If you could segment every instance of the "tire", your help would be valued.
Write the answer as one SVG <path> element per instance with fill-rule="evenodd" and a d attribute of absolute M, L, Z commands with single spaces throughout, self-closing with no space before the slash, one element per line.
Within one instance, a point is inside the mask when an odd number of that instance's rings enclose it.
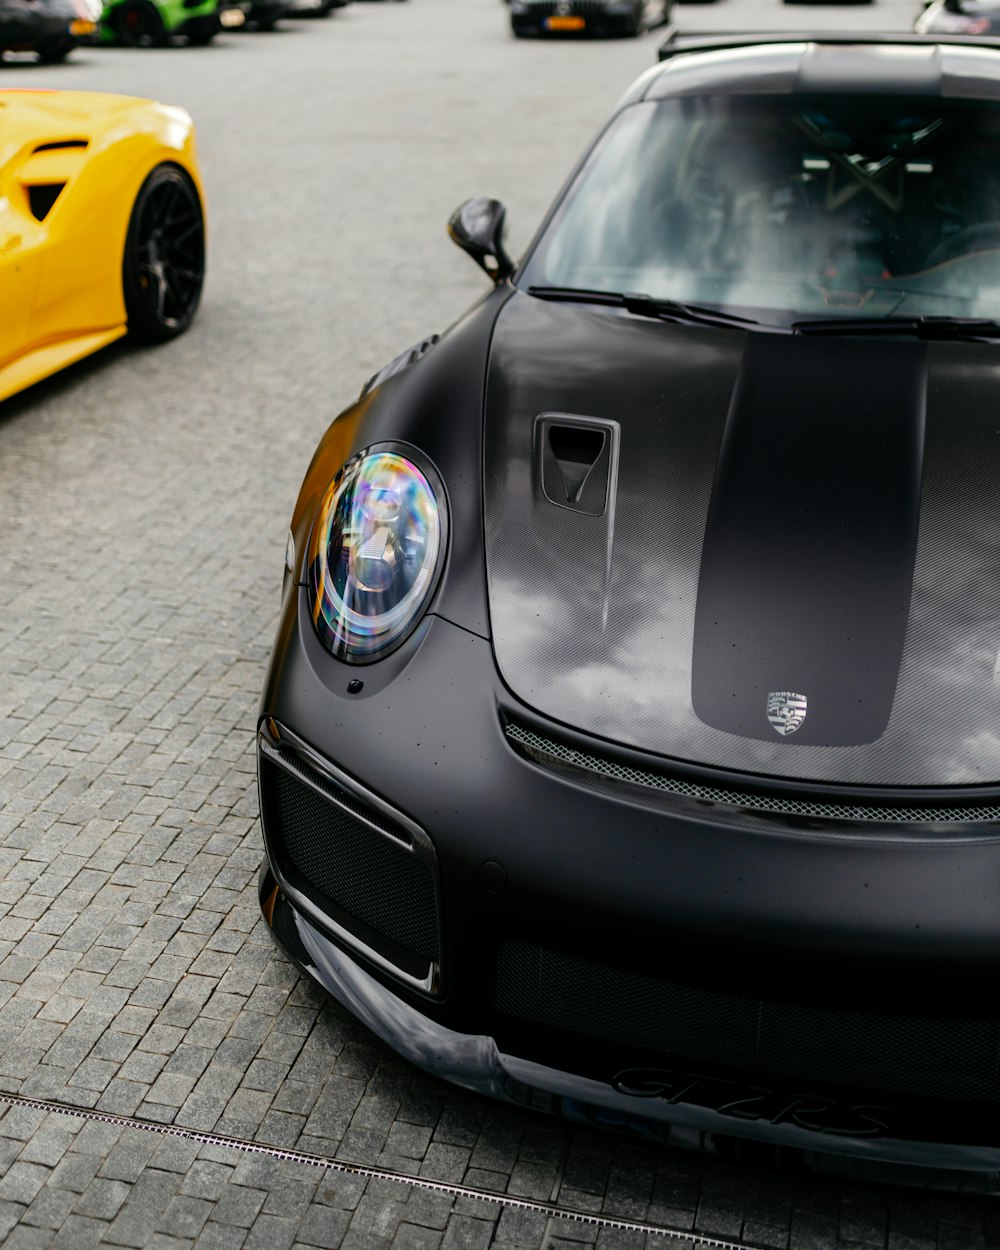
<path fill-rule="evenodd" d="M 73 47 L 73 43 L 56 43 L 36 49 L 39 62 L 43 64 L 56 64 L 64 61 Z"/>
<path fill-rule="evenodd" d="M 163 342 L 176 337 L 188 328 L 198 308 L 204 279 L 205 259 L 204 215 L 197 189 L 188 174 L 177 165 L 162 162 L 146 177 L 135 199 L 127 231 L 122 268 L 123 293 L 129 334 L 143 342 Z"/>
<path fill-rule="evenodd" d="M 136 47 L 163 47 L 167 40 L 166 31 L 161 17 L 156 8 L 145 0 L 128 0 L 115 10 L 111 24 L 118 42 L 125 46 Z"/>

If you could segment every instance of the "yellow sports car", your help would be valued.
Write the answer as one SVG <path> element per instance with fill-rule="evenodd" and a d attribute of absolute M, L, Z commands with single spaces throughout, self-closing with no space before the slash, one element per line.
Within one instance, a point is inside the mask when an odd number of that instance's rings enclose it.
<path fill-rule="evenodd" d="M 205 231 L 202 188 L 196 161 L 193 123 L 183 110 L 140 99 L 108 94 L 0 89 L 0 400 L 101 348 L 127 333 L 146 341 L 165 341 L 183 332 L 192 321 L 200 299 L 205 266 Z"/>

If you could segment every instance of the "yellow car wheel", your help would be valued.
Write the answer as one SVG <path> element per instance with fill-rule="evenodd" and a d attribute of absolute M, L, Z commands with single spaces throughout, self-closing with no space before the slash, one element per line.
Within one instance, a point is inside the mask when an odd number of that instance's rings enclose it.
<path fill-rule="evenodd" d="M 162 162 L 148 175 L 137 195 L 127 231 L 122 271 L 124 296 L 129 334 L 148 342 L 162 342 L 177 336 L 190 326 L 200 300 L 205 268 L 205 235 L 203 211 L 198 191 L 189 175 L 177 165 Z"/>

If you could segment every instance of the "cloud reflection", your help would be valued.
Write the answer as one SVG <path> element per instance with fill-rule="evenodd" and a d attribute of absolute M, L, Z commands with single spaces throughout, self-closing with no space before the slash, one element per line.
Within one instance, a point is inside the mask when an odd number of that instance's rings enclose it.
<path fill-rule="evenodd" d="M 836 748 L 746 738 L 714 729 L 698 719 L 691 704 L 691 660 L 701 547 L 719 444 L 744 340 L 743 334 L 647 324 L 614 312 L 545 304 L 522 297 L 516 315 L 503 314 L 496 335 L 487 422 L 487 557 L 494 645 L 502 674 L 513 691 L 538 711 L 586 732 L 668 757 L 759 773 L 831 782 L 917 786 L 973 784 L 1000 781 L 1000 685 L 992 677 L 1000 640 L 1000 500 L 995 467 L 1000 456 L 1000 420 L 995 416 L 1000 377 L 994 350 L 966 344 L 932 344 L 920 529 L 911 606 L 896 696 L 886 733 L 872 745 Z M 532 481 L 531 427 L 538 412 L 567 411 L 619 420 L 622 432 L 615 541 L 608 595 L 608 628 L 600 628 L 606 533 L 603 518 L 584 517 L 546 502 Z"/>

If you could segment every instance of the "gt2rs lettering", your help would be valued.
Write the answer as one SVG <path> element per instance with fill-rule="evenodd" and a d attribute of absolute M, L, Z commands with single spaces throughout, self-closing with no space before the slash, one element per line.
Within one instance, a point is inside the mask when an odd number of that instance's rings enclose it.
<path fill-rule="evenodd" d="M 720 1104 L 714 1108 L 719 1113 L 753 1121 L 763 1118 L 767 1118 L 766 1109 L 766 1101 L 770 1091 L 762 1088 L 752 1087 L 744 1096 Z M 771 1122 L 776 1123 L 782 1122 L 780 1118 L 773 1118 Z"/>
<path fill-rule="evenodd" d="M 882 1106 L 861 1104 L 850 1106 L 837 1104 L 832 1100 L 824 1099 L 822 1107 L 812 1108 L 801 1105 L 795 1112 L 792 1122 L 803 1128 L 831 1135 L 859 1138 L 885 1136 L 890 1132 L 885 1117 L 889 1117 L 890 1109 Z"/>
<path fill-rule="evenodd" d="M 787 1094 L 762 1086 L 741 1086 L 735 1081 L 668 1070 L 636 1068 L 623 1070 L 614 1077 L 611 1084 L 619 1092 L 639 1098 L 660 1099 L 670 1104 L 684 1103 L 705 1107 L 719 1114 L 749 1121 L 764 1121 L 774 1125 L 789 1124 L 814 1132 L 854 1138 L 872 1138 L 888 1134 L 890 1109 L 882 1106 L 846 1103 L 825 1095 L 791 1093 Z"/>
<path fill-rule="evenodd" d="M 698 1077 L 684 1077 L 679 1074 L 668 1071 L 636 1069 L 622 1071 L 613 1078 L 612 1085 L 620 1092 L 643 1098 L 661 1098 L 672 1103 L 680 1102 L 688 1091 L 705 1078 Z"/>

